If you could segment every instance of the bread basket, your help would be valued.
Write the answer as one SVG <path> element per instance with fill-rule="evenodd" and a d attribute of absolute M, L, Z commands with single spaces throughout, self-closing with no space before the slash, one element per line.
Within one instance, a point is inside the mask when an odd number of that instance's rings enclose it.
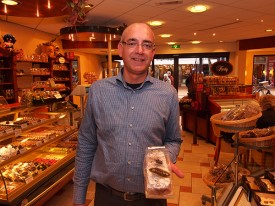
<path fill-rule="evenodd" d="M 257 120 L 262 116 L 262 113 L 260 111 L 258 114 L 248 118 L 238 120 L 226 121 L 222 120 L 222 118 L 228 113 L 226 112 L 220 112 L 222 113 L 218 113 L 211 116 L 210 121 L 211 121 L 214 133 L 215 136 L 219 137 L 220 135 L 220 131 L 232 133 L 235 133 L 248 130 L 253 129 L 256 125 Z"/>
<path fill-rule="evenodd" d="M 245 146 L 246 145 L 254 147 L 257 149 L 267 149 L 272 147 L 275 136 L 275 134 L 271 134 L 273 135 L 263 137 L 247 138 L 243 138 L 239 137 L 239 143 L 241 143 Z M 234 140 L 234 137 L 233 138 Z"/>

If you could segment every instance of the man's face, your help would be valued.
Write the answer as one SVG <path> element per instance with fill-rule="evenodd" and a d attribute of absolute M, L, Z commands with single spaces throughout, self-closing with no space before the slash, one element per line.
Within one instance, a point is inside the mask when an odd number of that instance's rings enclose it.
<path fill-rule="evenodd" d="M 148 69 L 153 58 L 155 53 L 154 36 L 154 35 L 151 30 L 147 27 L 141 26 L 135 26 L 128 28 L 128 29 L 125 33 L 122 40 L 119 44 L 118 46 L 119 54 L 123 59 L 124 63 L 124 69 L 128 72 L 134 74 L 142 74 L 147 73 Z"/>

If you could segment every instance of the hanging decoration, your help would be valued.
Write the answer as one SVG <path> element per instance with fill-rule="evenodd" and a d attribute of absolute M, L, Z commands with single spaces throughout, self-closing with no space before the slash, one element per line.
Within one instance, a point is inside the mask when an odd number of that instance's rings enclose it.
<path fill-rule="evenodd" d="M 68 0 L 65 7 L 61 10 L 63 11 L 67 9 L 70 9 L 70 13 L 69 17 L 65 20 L 73 26 L 77 25 L 78 24 L 82 24 L 87 21 L 86 18 L 87 13 L 91 10 L 92 4 L 91 6 L 88 2 L 88 0 Z"/>

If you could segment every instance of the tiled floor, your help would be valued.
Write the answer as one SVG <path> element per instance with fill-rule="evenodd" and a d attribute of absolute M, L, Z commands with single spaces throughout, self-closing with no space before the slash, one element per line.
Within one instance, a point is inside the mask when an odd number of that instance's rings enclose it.
<path fill-rule="evenodd" d="M 214 159 L 215 145 L 208 143 L 203 139 L 199 139 L 198 145 L 192 145 L 192 134 L 188 132 L 183 131 L 182 134 L 184 142 L 183 142 L 177 164 L 184 172 L 186 176 L 182 179 L 178 179 L 174 174 L 173 178 L 174 198 L 168 199 L 169 206 L 202 206 L 201 197 L 203 194 L 210 195 L 212 190 L 204 183 L 203 178 L 204 174 L 209 171 L 210 166 L 214 164 Z M 73 183 L 71 182 L 53 197 L 45 206 L 67 206 L 72 205 L 72 187 Z M 87 206 L 93 206 L 94 188 L 94 184 L 95 183 L 91 182 L 88 194 Z M 233 153 L 223 153 L 222 151 L 219 162 L 225 163 L 230 161 L 233 157 Z"/>

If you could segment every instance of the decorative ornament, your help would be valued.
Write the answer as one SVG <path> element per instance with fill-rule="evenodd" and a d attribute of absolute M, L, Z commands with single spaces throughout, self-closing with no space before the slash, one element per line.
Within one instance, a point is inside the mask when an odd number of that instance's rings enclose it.
<path fill-rule="evenodd" d="M 9 51 L 13 51 L 14 47 L 14 45 L 16 41 L 15 37 L 11 34 L 4 34 L 6 35 L 2 36 L 3 40 L 3 44 L 2 46 L 3 48 L 8 50 Z"/>
<path fill-rule="evenodd" d="M 87 21 L 86 18 L 87 13 L 90 11 L 92 5 L 88 4 L 88 0 L 68 0 L 65 7 L 61 10 L 63 11 L 66 9 L 70 9 L 71 13 L 69 17 L 67 18 L 67 22 L 68 22 L 73 26 L 75 26 L 77 24 L 82 24 Z"/>

